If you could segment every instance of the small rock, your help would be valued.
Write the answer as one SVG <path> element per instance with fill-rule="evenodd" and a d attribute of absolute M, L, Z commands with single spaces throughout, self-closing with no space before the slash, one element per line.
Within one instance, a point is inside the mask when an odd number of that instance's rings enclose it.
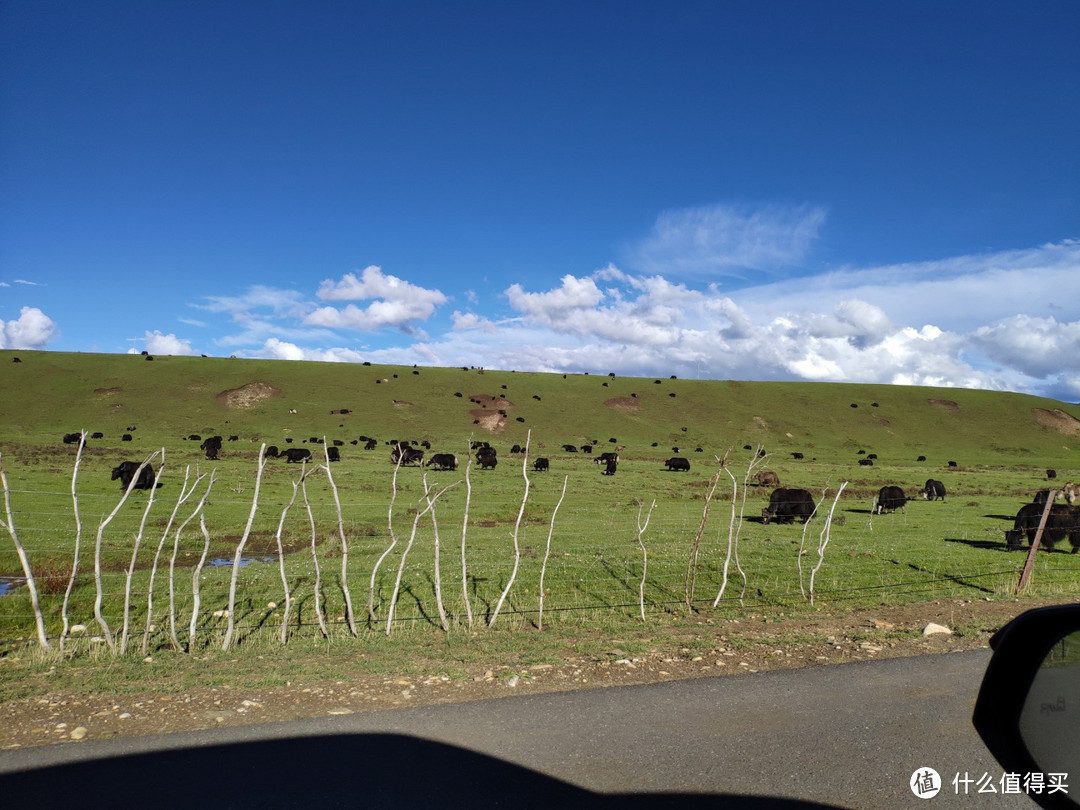
<path fill-rule="evenodd" d="M 953 632 L 950 628 L 936 623 L 931 622 L 926 625 L 921 633 L 925 637 L 937 634 L 951 635 Z"/>
<path fill-rule="evenodd" d="M 70 738 L 73 740 L 81 740 L 85 738 L 88 732 L 87 728 L 80 726 L 73 729 L 70 733 Z"/>

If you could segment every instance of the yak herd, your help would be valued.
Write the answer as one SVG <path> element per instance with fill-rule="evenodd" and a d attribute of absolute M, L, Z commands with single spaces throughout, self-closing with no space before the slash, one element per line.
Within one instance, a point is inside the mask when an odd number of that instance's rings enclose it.
<path fill-rule="evenodd" d="M 1036 493 L 1031 502 L 1021 507 L 1013 520 L 1013 528 L 1004 532 L 1007 550 L 1022 550 L 1025 538 L 1030 547 L 1041 528 L 1041 543 L 1048 551 L 1063 540 L 1068 539 L 1074 553 L 1080 552 L 1080 484 L 1068 483 L 1056 490 L 1055 501 L 1048 503 L 1051 490 L 1045 489 Z M 807 489 L 782 487 L 775 471 L 759 471 L 751 479 L 758 487 L 772 487 L 768 505 L 761 510 L 761 523 L 792 523 L 797 519 L 806 522 L 814 516 L 817 504 Z M 433 453 L 425 462 L 425 450 L 430 450 L 430 443 L 399 439 L 386 443 L 391 446 L 390 461 L 396 465 L 422 465 L 438 471 L 452 471 L 458 468 L 458 457 L 450 453 Z M 112 470 L 112 480 L 120 480 L 122 487 L 146 490 L 158 486 L 152 465 L 125 460 Z M 871 514 L 884 514 L 904 510 L 909 499 L 901 487 L 887 484 L 881 487 L 871 504 Z M 284 458 L 288 464 L 313 460 L 312 451 L 306 448 L 289 447 L 282 450 L 272 444 L 264 450 L 267 458 Z M 494 469 L 498 463 L 497 450 L 485 441 L 474 441 L 470 447 L 481 470 Z M 184 439 L 201 442 L 199 447 L 210 461 L 218 459 L 224 440 L 222 436 L 202 437 L 193 433 Z M 928 501 L 945 500 L 947 487 L 940 480 L 928 479 L 915 497 Z M 615 475 L 621 458 L 617 452 L 604 452 L 590 459 L 602 467 L 602 475 Z M 688 472 L 691 467 L 689 458 L 676 455 L 662 462 L 668 472 Z M 341 440 L 334 440 L 332 445 L 325 447 L 325 457 L 332 462 L 340 461 Z M 549 471 L 551 463 L 548 457 L 536 457 L 531 468 L 536 472 Z M 362 435 L 353 445 L 362 444 L 365 450 L 377 449 L 379 442 L 373 438 Z M 64 444 L 79 443 L 82 434 L 72 433 L 63 435 Z M 129 426 L 121 439 L 129 442 L 136 426 Z M 522 454 L 526 448 L 514 444 L 510 454 Z M 581 445 L 580 451 L 592 456 L 592 445 Z M 578 452 L 578 446 L 563 445 L 564 452 Z M 1057 471 L 1047 469 L 1047 478 L 1056 479 Z M 311 437 L 310 443 L 323 444 L 323 439 Z M 102 433 L 94 433 L 89 438 L 101 439 Z M 238 436 L 228 436 L 229 441 L 238 441 Z M 798 459 L 802 453 L 792 453 Z"/>

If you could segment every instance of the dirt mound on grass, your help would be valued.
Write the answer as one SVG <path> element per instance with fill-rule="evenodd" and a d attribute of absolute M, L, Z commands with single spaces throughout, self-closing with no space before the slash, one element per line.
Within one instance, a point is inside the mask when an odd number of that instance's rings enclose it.
<path fill-rule="evenodd" d="M 470 410 L 469 414 L 473 419 L 473 424 L 493 433 L 504 431 L 506 424 L 506 416 L 496 411 L 492 411 L 479 409 Z"/>
<path fill-rule="evenodd" d="M 639 403 L 636 398 L 624 397 L 618 397 L 605 400 L 604 405 L 607 407 L 624 411 L 636 411 L 639 407 Z"/>
<path fill-rule="evenodd" d="M 1054 430 L 1067 435 L 1080 435 L 1080 420 L 1073 416 L 1059 409 L 1032 408 L 1032 413 L 1037 423 L 1045 429 Z"/>
<path fill-rule="evenodd" d="M 959 405 L 955 401 L 943 399 L 928 399 L 927 402 L 931 405 L 946 411 L 949 412 L 956 412 L 960 409 Z"/>
<path fill-rule="evenodd" d="M 223 391 L 216 395 L 215 399 L 227 408 L 234 409 L 250 408 L 265 399 L 281 394 L 280 390 L 264 382 L 252 382 L 240 387 Z"/>

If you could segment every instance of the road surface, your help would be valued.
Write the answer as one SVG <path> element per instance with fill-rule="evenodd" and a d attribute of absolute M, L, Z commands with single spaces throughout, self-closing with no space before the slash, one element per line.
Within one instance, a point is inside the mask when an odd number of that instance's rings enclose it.
<path fill-rule="evenodd" d="M 0 797 L 6 807 L 55 799 L 89 801 L 92 806 L 198 807 L 547 807 L 616 804 L 620 807 L 703 806 L 718 808 L 796 808 L 795 800 L 836 807 L 881 810 L 919 807 L 1006 810 L 1036 807 L 1026 795 L 1001 794 L 1001 770 L 971 728 L 971 711 L 990 651 L 979 651 L 530 696 L 168 735 L 45 746 L 0 752 Z M 936 769 L 943 784 L 936 798 L 918 798 L 909 786 L 913 773 Z M 999 792 L 979 794 L 984 775 Z M 612 800 L 594 794 L 621 794 Z M 711 794 L 704 801 L 689 794 Z"/>

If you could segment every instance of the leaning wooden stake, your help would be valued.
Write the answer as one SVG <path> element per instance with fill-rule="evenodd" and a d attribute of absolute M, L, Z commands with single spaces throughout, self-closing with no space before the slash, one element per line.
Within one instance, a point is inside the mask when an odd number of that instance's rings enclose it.
<path fill-rule="evenodd" d="M 541 567 L 539 581 L 538 628 L 538 630 L 543 631 L 543 625 L 544 584 L 547 564 L 550 556 L 551 544 L 556 515 L 564 499 L 567 487 L 568 479 L 568 475 L 565 476 L 561 494 L 552 512 L 543 561 Z"/>
<path fill-rule="evenodd" d="M 1016 593 L 1022 592 L 1028 583 L 1039 546 L 1051 509 L 1058 495 L 1058 490 L 1050 490 L 1035 535 L 1031 543 L 1026 561 L 1016 588 Z"/>
<path fill-rule="evenodd" d="M 393 525 L 393 512 L 398 490 L 397 485 L 397 478 L 404 453 L 398 453 L 392 478 L 392 489 L 390 503 L 388 509 L 388 532 L 390 539 L 390 543 L 376 562 L 372 570 L 369 587 L 368 610 L 369 623 L 373 625 L 377 620 L 374 607 L 375 601 L 375 588 L 378 571 L 383 562 L 397 545 L 397 541 Z"/>
<path fill-rule="evenodd" d="M 466 556 L 466 539 L 471 498 L 471 485 L 470 474 L 472 462 L 471 445 L 472 439 L 470 435 L 468 458 L 465 474 L 466 495 L 464 507 L 464 514 L 462 523 L 461 544 L 461 580 L 468 627 L 472 628 L 474 621 L 468 589 L 468 574 Z"/>
<path fill-rule="evenodd" d="M 696 579 L 699 559 L 700 543 L 707 523 L 710 505 L 726 462 L 727 454 L 722 459 L 718 459 L 720 467 L 710 481 L 698 529 L 691 546 L 688 562 L 684 588 L 684 599 L 688 611 L 692 611 L 696 587 Z"/>
<path fill-rule="evenodd" d="M 221 649 L 226 651 L 230 648 L 235 630 L 235 618 L 236 596 L 239 572 L 244 547 L 250 535 L 255 516 L 257 511 L 262 475 L 267 462 L 265 454 L 266 446 L 264 442 L 260 448 L 256 479 L 250 513 L 241 539 L 237 547 L 234 557 L 230 586 L 226 632 Z"/>
<path fill-rule="evenodd" d="M 13 542 L 23 570 L 31 600 L 39 643 L 44 649 L 51 649 L 45 629 L 44 620 L 37 589 L 27 554 L 18 537 L 12 513 L 10 501 L 10 490 L 2 462 L 2 454 L 0 454 L 0 486 L 2 484 L 6 519 L 0 521 L 0 525 L 7 531 Z"/>
<path fill-rule="evenodd" d="M 169 628 L 170 640 L 174 649 L 183 651 L 186 647 L 180 642 L 177 618 L 177 598 L 176 573 L 181 537 L 188 524 L 200 515 L 211 490 L 212 484 L 212 479 L 206 490 L 190 515 L 177 526 L 174 532 L 172 550 L 169 562 L 168 585 L 169 607 Z M 182 496 L 185 501 L 207 474 L 202 474 L 197 477 L 192 488 L 186 496 Z"/>
<path fill-rule="evenodd" d="M 302 469 L 300 483 L 304 505 L 308 519 L 311 539 L 311 551 L 315 575 L 314 590 L 314 609 L 323 637 L 328 638 L 328 631 L 325 617 L 321 602 L 321 571 L 317 554 L 317 540 L 316 523 L 306 489 L 306 477 Z"/>
<path fill-rule="evenodd" d="M 639 599 L 640 613 L 642 621 L 646 622 L 645 605 L 645 600 L 644 595 L 647 571 L 647 551 L 643 540 L 643 536 L 648 524 L 656 503 L 653 499 L 643 524 L 641 520 L 641 507 L 644 504 L 639 505 L 639 510 L 637 518 L 637 540 L 642 552 L 642 574 L 639 586 Z"/>
<path fill-rule="evenodd" d="M 75 526 L 74 546 L 72 568 L 65 594 L 61 611 L 62 617 L 62 628 L 60 638 L 60 650 L 64 652 L 66 639 L 69 632 L 69 606 L 78 571 L 81 548 L 82 524 L 78 501 L 77 486 L 78 473 L 87 436 L 85 429 L 81 434 L 72 476 L 71 487 Z"/>
<path fill-rule="evenodd" d="M 512 536 L 514 552 L 514 561 L 512 571 L 504 589 L 493 610 L 488 626 L 493 627 L 503 604 L 514 583 L 520 564 L 521 554 L 519 542 L 519 532 L 528 498 L 530 483 L 527 473 L 527 467 L 531 429 L 527 434 L 522 467 L 522 472 L 525 484 L 521 503 Z"/>
<path fill-rule="evenodd" d="M 162 463 L 157 470 L 153 485 L 148 494 L 147 501 L 137 533 L 133 541 L 132 555 L 125 579 L 125 584 L 123 614 L 119 650 L 120 655 L 126 654 L 130 631 L 130 621 L 132 596 L 131 592 L 133 579 L 139 551 L 145 531 L 146 524 L 153 505 L 157 484 L 164 471 L 164 448 L 162 448 Z"/>
<path fill-rule="evenodd" d="M 408 554 L 414 543 L 420 521 L 425 514 L 432 509 L 437 499 L 455 484 L 451 484 L 432 496 L 425 477 L 422 472 L 424 491 L 423 499 L 428 503 L 422 510 L 418 502 L 409 539 L 402 552 L 395 583 L 388 608 L 386 623 L 386 636 L 391 635 L 393 616 L 400 589 Z"/>
<path fill-rule="evenodd" d="M 429 502 L 429 510 L 432 523 L 434 546 L 434 587 L 437 609 L 439 614 L 441 627 L 445 631 L 449 631 L 450 627 L 442 596 L 440 550 L 440 538 L 434 503 Z"/>
<path fill-rule="evenodd" d="M 819 538 L 818 555 L 818 562 L 811 571 L 809 583 L 810 603 L 813 604 L 814 594 L 814 579 L 824 560 L 824 554 L 830 538 L 830 531 L 834 512 L 841 494 L 848 482 L 844 481 L 840 486 L 837 492 Z"/>
<path fill-rule="evenodd" d="M 176 502 L 161 536 L 150 570 L 147 594 L 147 611 L 142 646 L 142 652 L 144 656 L 148 653 L 151 634 L 153 629 L 154 603 L 154 593 L 157 570 L 163 550 L 180 507 L 190 496 L 194 491 L 202 477 L 198 478 L 193 486 L 189 490 L 188 483 L 190 476 L 190 465 L 185 468 L 185 476 Z"/>
<path fill-rule="evenodd" d="M 284 527 L 288 513 L 296 501 L 299 487 L 297 482 L 292 482 L 292 496 L 282 511 L 276 535 L 279 569 L 284 595 L 284 604 L 280 634 L 281 643 L 286 644 L 288 636 L 288 623 L 291 607 L 291 593 L 285 567 L 285 555 L 282 537 Z"/>
<path fill-rule="evenodd" d="M 348 545 L 345 532 L 340 497 L 330 468 L 331 464 L 326 440 L 324 436 L 323 442 L 325 458 L 324 469 L 331 488 L 337 512 L 339 533 L 342 549 L 341 584 L 345 605 L 346 620 L 351 634 L 354 638 L 358 634 L 355 620 L 350 590 L 348 584 Z"/>
<path fill-rule="evenodd" d="M 133 491 L 144 469 L 161 451 L 156 451 L 139 465 L 132 477 L 122 497 L 110 514 L 99 523 L 95 539 L 94 560 L 94 569 L 96 593 L 94 605 L 94 616 L 102 630 L 105 639 L 110 649 L 115 651 L 115 640 L 110 628 L 102 613 L 103 592 L 102 579 L 101 552 L 105 530 L 119 512 Z"/>
<path fill-rule="evenodd" d="M 203 546 L 202 551 L 192 573 L 192 608 L 188 631 L 188 641 L 187 650 L 190 654 L 195 648 L 198 615 L 201 605 L 201 574 L 209 553 L 211 537 L 205 521 L 205 514 L 199 513 L 199 525 L 203 540 Z"/>

